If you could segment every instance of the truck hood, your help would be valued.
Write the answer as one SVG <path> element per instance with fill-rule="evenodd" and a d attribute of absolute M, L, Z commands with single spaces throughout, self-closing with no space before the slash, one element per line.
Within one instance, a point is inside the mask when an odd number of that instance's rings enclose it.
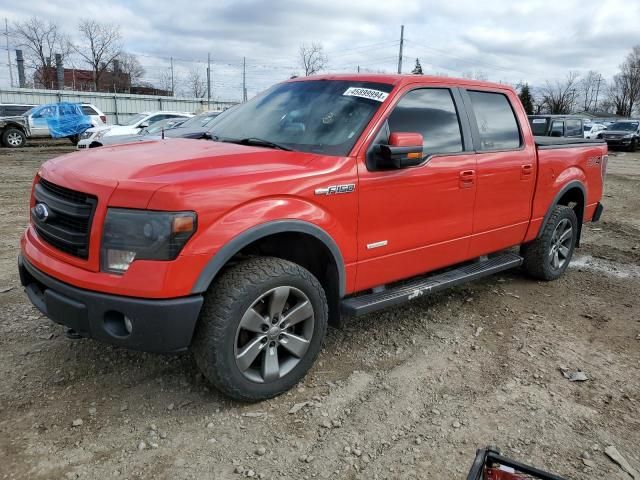
<path fill-rule="evenodd" d="M 634 135 L 635 131 L 621 130 L 605 130 L 601 132 L 604 135 L 610 135 L 612 134 L 618 136 L 618 135 L 622 136 L 629 135 Z"/>
<path fill-rule="evenodd" d="M 182 182 L 209 177 L 223 182 L 230 177 L 243 176 L 259 172 L 263 175 L 271 173 L 275 174 L 302 169 L 315 155 L 310 153 L 285 151 L 251 146 L 200 140 L 180 139 L 164 139 L 147 141 L 82 150 L 58 157 L 48 162 L 50 169 L 73 172 L 80 177 L 91 177 L 124 183 L 139 182 L 160 185 L 178 184 Z"/>

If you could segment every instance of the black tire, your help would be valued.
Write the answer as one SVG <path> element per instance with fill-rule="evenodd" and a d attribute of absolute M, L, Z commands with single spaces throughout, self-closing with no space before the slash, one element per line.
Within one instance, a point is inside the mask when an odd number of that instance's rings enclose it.
<path fill-rule="evenodd" d="M 74 135 L 67 137 L 73 145 L 77 145 L 80 140 L 80 136 L 81 135 L 78 134 Z"/>
<path fill-rule="evenodd" d="M 26 137 L 25 133 L 21 130 L 17 128 L 8 128 L 3 131 L 2 137 L 2 143 L 4 147 L 11 148 L 16 148 L 23 147 L 26 142 Z"/>
<path fill-rule="evenodd" d="M 526 272 L 535 278 L 547 281 L 555 280 L 561 276 L 569 265 L 576 243 L 578 228 L 578 221 L 574 211 L 570 206 L 556 205 L 553 210 L 542 232 L 534 241 L 522 246 L 521 254 L 524 258 L 523 266 Z M 561 224 L 567 225 L 567 221 L 571 228 L 570 241 L 562 245 L 568 249 L 561 264 L 554 266 L 554 259 L 561 255 L 558 249 L 558 240 L 555 235 Z"/>
<path fill-rule="evenodd" d="M 327 299 L 320 283 L 310 272 L 295 263 L 272 257 L 259 257 L 244 261 L 227 269 L 216 279 L 207 292 L 192 347 L 197 365 L 208 380 L 220 391 L 236 400 L 251 402 L 272 398 L 292 388 L 310 369 L 320 351 L 327 327 L 328 311 Z M 273 300 L 265 301 L 266 296 L 278 289 L 300 293 L 306 300 L 306 310 L 312 306 L 311 317 L 281 332 L 280 339 L 302 324 L 308 333 L 308 345 L 303 355 L 294 357 L 284 345 L 286 340 L 271 349 L 271 336 L 264 350 L 259 353 L 244 372 L 238 364 L 239 353 L 250 343 L 257 343 L 258 337 L 271 335 L 271 330 L 253 333 L 242 330 L 240 321 L 250 313 L 263 308 L 264 319 L 268 319 Z M 277 364 L 280 369 L 276 379 L 266 381 L 264 370 L 268 356 L 272 350 L 276 351 Z M 294 301 L 286 300 L 279 316 L 284 324 L 287 316 L 293 309 Z M 240 335 L 255 335 L 240 347 Z M 264 378 L 253 380 L 246 375 L 258 375 L 261 368 Z M 295 365 L 283 375 L 282 370 L 287 366 Z"/>
<path fill-rule="evenodd" d="M 636 152 L 638 144 L 638 140 L 634 138 L 631 142 L 629 149 L 630 152 Z"/>

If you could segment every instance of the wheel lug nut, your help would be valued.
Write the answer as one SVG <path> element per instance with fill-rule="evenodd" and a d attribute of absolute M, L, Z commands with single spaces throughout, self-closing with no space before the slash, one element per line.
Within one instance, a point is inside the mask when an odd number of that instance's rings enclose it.
<path fill-rule="evenodd" d="M 275 347 L 276 344 L 275 341 L 273 341 L 270 343 L 270 347 Z"/>
<path fill-rule="evenodd" d="M 283 340 L 284 339 L 284 335 L 282 334 L 279 335 L 279 340 Z"/>

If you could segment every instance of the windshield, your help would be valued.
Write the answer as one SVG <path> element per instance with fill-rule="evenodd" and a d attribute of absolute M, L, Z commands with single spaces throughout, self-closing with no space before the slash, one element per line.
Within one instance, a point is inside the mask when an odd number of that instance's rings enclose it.
<path fill-rule="evenodd" d="M 225 113 L 210 131 L 210 135 L 216 140 L 225 141 L 239 141 L 243 139 L 252 139 L 279 145 L 287 149 L 341 156 L 347 155 L 363 130 L 394 86 L 389 84 L 335 80 L 310 80 L 290 82 L 277 85 L 258 97 Z"/>
<path fill-rule="evenodd" d="M 140 133 L 146 134 L 150 134 L 159 133 L 163 130 L 168 130 L 182 125 L 183 119 L 179 118 L 173 118 L 160 121 L 155 123 L 145 129 Z"/>
<path fill-rule="evenodd" d="M 146 117 L 147 117 L 147 114 L 137 114 L 135 115 L 129 119 L 129 121 L 121 125 L 125 126 L 129 126 L 133 125 L 137 123 Z"/>
<path fill-rule="evenodd" d="M 203 127 L 210 123 L 214 119 L 218 116 L 220 112 L 211 113 L 213 112 L 206 112 L 208 113 L 201 114 L 193 117 L 184 122 L 179 126 L 182 128 L 192 128 Z"/>
<path fill-rule="evenodd" d="M 614 130 L 633 131 L 637 129 L 638 127 L 638 122 L 618 122 L 620 123 L 615 123 L 611 124 L 608 128 L 608 130 Z"/>

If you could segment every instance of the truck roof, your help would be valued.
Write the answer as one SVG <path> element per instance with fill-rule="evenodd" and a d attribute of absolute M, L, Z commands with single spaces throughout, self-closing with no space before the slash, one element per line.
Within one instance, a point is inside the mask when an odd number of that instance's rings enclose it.
<path fill-rule="evenodd" d="M 401 86 L 416 83 L 437 83 L 460 86 L 479 87 L 487 87 L 497 89 L 516 91 L 511 86 L 504 84 L 490 82 L 471 79 L 426 75 L 404 74 L 324 74 L 305 77 L 297 77 L 287 80 L 291 82 L 300 81 L 323 80 L 335 80 L 362 81 L 382 83 L 387 83 L 395 86 L 399 85 Z"/>

